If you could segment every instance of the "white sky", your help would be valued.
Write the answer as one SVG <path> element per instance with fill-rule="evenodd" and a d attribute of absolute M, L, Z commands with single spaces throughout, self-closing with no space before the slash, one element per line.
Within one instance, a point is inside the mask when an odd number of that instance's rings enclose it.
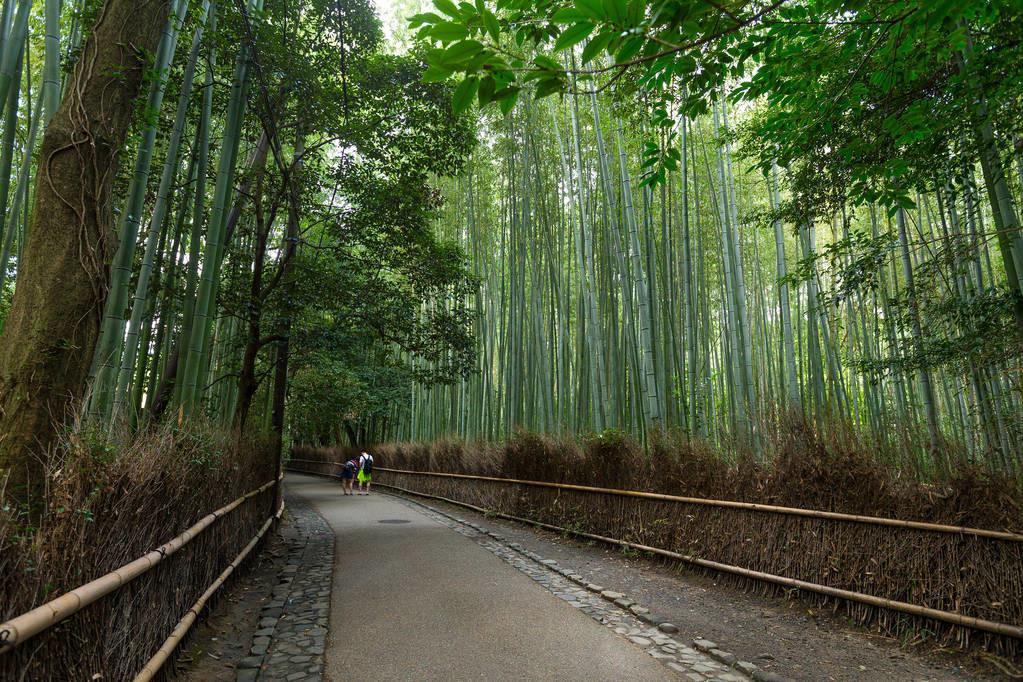
<path fill-rule="evenodd" d="M 433 7 L 431 0 L 373 0 L 378 15 L 382 23 L 386 42 L 390 51 L 398 53 L 405 51 L 409 47 L 406 43 L 409 33 L 407 27 L 407 17 Z"/>

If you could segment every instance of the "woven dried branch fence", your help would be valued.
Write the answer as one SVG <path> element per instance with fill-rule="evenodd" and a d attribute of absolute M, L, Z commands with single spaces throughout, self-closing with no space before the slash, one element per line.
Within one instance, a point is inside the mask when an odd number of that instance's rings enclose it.
<path fill-rule="evenodd" d="M 283 504 L 267 516 L 276 499 L 279 476 L 244 494 L 198 520 L 185 531 L 142 556 L 33 609 L 0 623 L 0 680 L 10 673 L 13 679 L 153 679 L 161 670 L 211 597 L 254 548 L 283 511 Z"/>
<path fill-rule="evenodd" d="M 380 482 L 412 492 L 435 496 L 520 519 L 660 550 L 678 559 L 713 570 L 712 563 L 740 570 L 729 575 L 747 588 L 768 591 L 791 588 L 750 574 L 761 573 L 824 588 L 819 591 L 802 589 L 809 598 L 844 611 L 849 617 L 894 635 L 920 631 L 943 643 L 964 647 L 977 646 L 1019 660 L 1023 647 L 1023 536 L 1014 533 L 955 527 L 798 509 L 492 477 L 376 468 Z M 835 596 L 837 590 L 982 620 L 996 626 L 992 632 Z M 293 459 L 291 467 L 334 476 L 337 463 Z"/>

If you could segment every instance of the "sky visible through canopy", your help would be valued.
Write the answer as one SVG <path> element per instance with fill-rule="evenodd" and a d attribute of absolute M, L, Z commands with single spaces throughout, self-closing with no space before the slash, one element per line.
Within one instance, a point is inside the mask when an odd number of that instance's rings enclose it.
<path fill-rule="evenodd" d="M 373 0 L 382 24 L 389 51 L 398 54 L 403 53 L 409 49 L 411 42 L 411 34 L 407 26 L 407 18 L 432 6 L 431 0 Z"/>

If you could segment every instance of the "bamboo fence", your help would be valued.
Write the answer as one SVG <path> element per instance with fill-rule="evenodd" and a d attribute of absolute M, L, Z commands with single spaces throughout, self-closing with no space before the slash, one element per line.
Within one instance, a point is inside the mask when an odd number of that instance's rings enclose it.
<path fill-rule="evenodd" d="M 27 612 L 0 624 L 0 655 L 10 651 L 20 644 L 72 616 L 91 604 L 114 592 L 140 576 L 148 572 L 201 535 L 219 519 L 228 515 L 249 499 L 253 498 L 274 486 L 283 478 L 283 474 L 269 481 L 205 516 L 182 533 L 141 557 Z M 171 634 L 136 679 L 149 680 L 166 661 L 195 621 L 202 607 L 258 543 L 275 519 L 279 518 L 284 508 L 282 503 L 277 512 L 269 517 L 258 532 L 185 615 Z"/>
<path fill-rule="evenodd" d="M 1023 610 L 1023 590 L 1020 576 L 1023 535 L 1006 530 L 982 529 L 789 507 L 475 475 L 374 467 L 394 478 L 383 485 L 403 492 L 439 500 L 504 518 L 652 554 L 762 585 L 801 590 L 843 605 L 857 621 L 877 623 L 884 631 L 899 632 L 916 627 L 966 647 L 981 639 L 982 646 L 1016 656 L 1023 633 L 1016 614 Z M 338 463 L 292 458 L 292 463 L 319 465 L 321 474 Z M 934 627 L 934 620 L 946 626 L 944 631 Z"/>
<path fill-rule="evenodd" d="M 134 682 L 146 682 L 151 681 L 166 662 L 194 624 L 202 610 L 208 601 L 242 563 L 256 546 L 275 521 L 279 520 L 283 513 L 285 505 L 283 499 L 277 512 L 266 520 L 257 533 L 228 566 L 187 611 L 169 636 L 153 656 L 136 676 Z"/>
<path fill-rule="evenodd" d="M 452 473 L 405 470 L 374 466 L 375 470 L 407 475 L 415 475 L 474 480 L 620 496 L 746 510 L 759 512 L 835 520 L 912 529 L 943 533 L 962 534 L 1023 543 L 1023 534 L 1011 532 L 976 528 L 843 513 L 820 510 L 674 495 L 549 482 Z M 338 466 L 342 463 L 292 458 L 291 460 Z"/>

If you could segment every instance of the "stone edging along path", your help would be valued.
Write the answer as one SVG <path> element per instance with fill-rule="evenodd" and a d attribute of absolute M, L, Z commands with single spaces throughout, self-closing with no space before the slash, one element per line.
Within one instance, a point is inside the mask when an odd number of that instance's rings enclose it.
<path fill-rule="evenodd" d="M 281 529 L 281 536 L 288 549 L 286 564 L 272 592 L 272 599 L 262 607 L 258 630 L 254 633 L 248 656 L 239 663 L 236 675 L 237 682 L 309 682 L 322 680 L 331 594 L 335 535 L 326 522 L 300 496 L 286 495 L 290 519 Z"/>
<path fill-rule="evenodd" d="M 272 599 L 262 607 L 258 629 L 253 636 L 248 656 L 241 661 L 236 672 L 237 682 L 313 682 L 323 678 L 330 603 L 335 535 L 326 522 L 300 497 L 288 495 L 289 520 L 280 533 L 288 549 L 286 564 L 272 593 Z M 400 494 L 385 493 L 479 544 L 567 603 L 624 637 L 675 672 L 692 681 L 742 682 L 751 678 L 759 682 L 778 682 L 784 679 L 722 650 L 713 642 L 699 638 L 688 644 L 672 637 L 678 629 L 623 594 L 589 582 L 583 576 L 525 548 L 484 527 Z"/>
<path fill-rule="evenodd" d="M 481 526 L 400 494 L 385 492 L 461 534 L 475 540 L 483 547 L 522 572 L 559 598 L 628 639 L 674 671 L 696 682 L 705 681 L 740 682 L 751 678 L 758 682 L 783 682 L 785 678 L 760 669 L 753 663 L 738 660 L 736 656 L 720 649 L 716 643 L 703 639 L 695 639 L 690 646 L 670 636 L 679 630 L 676 626 L 661 619 L 623 594 L 592 583 L 571 569 L 558 566 L 558 561 L 545 558 L 524 548 L 519 543 L 507 543 L 504 537 Z"/>

